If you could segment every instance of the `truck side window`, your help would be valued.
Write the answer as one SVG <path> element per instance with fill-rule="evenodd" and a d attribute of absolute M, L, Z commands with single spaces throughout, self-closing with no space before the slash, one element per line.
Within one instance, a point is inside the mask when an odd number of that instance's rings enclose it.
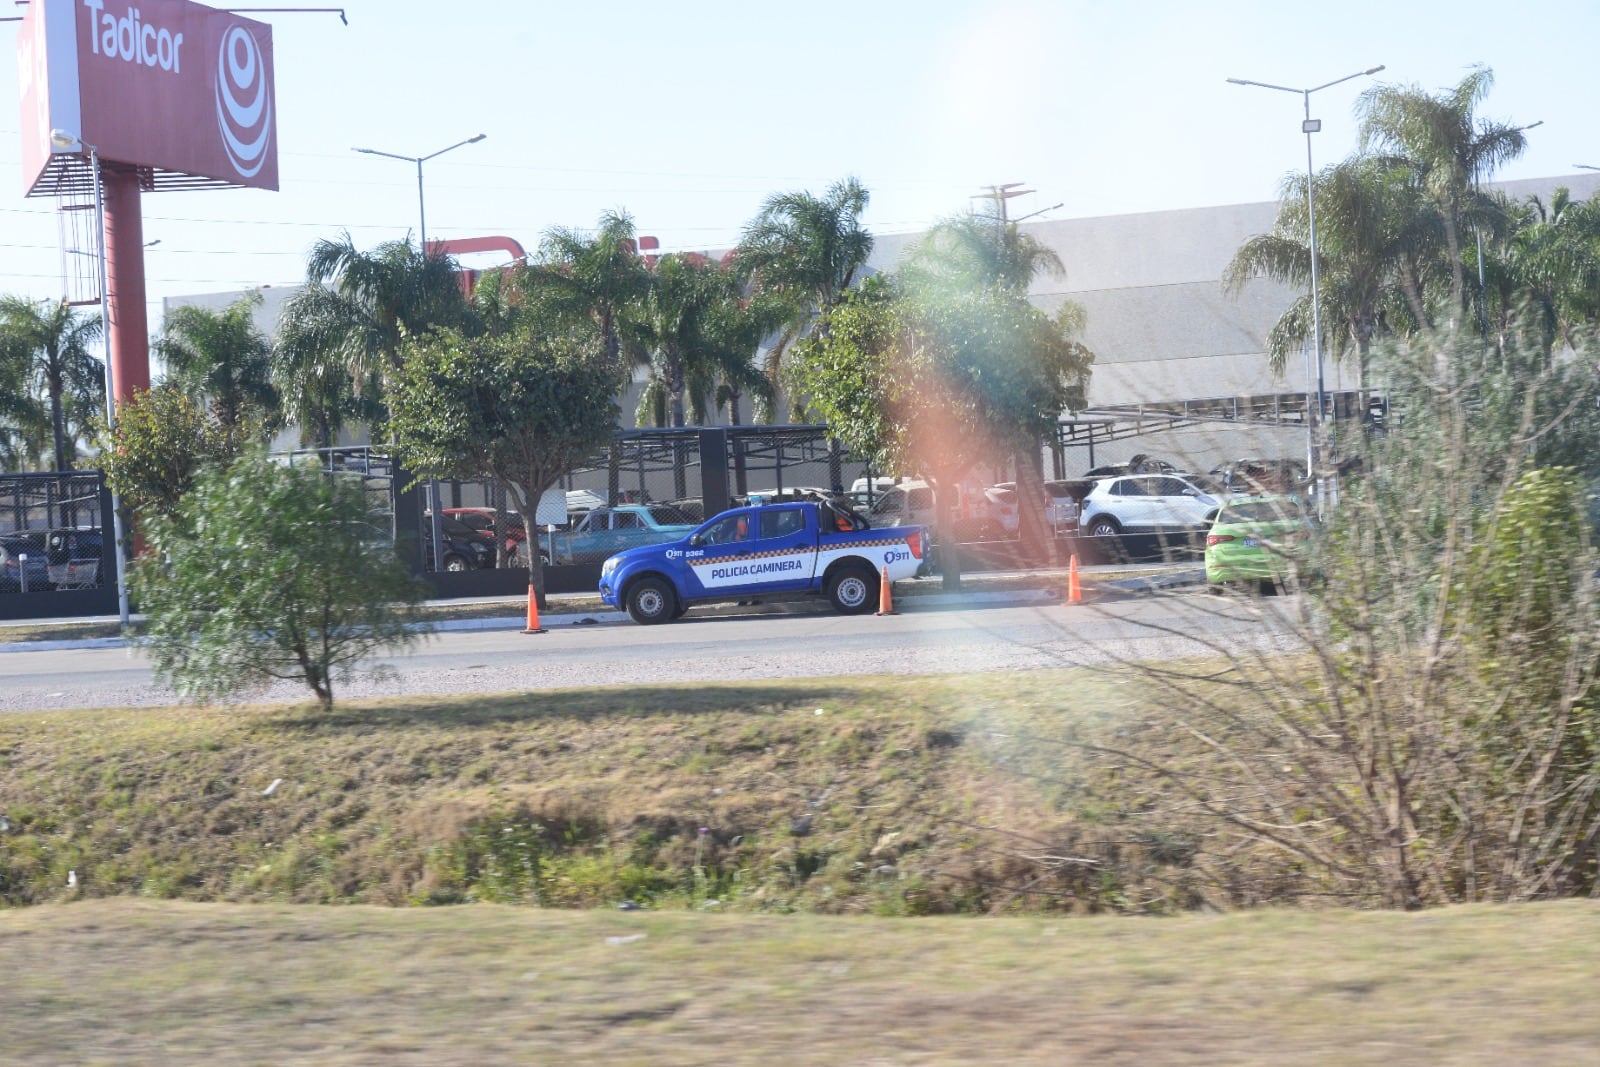
<path fill-rule="evenodd" d="M 786 509 L 773 512 L 764 512 L 762 525 L 765 537 L 781 537 L 804 531 L 804 512 L 798 509 Z"/>
<path fill-rule="evenodd" d="M 745 540 L 750 536 L 748 516 L 741 514 L 721 520 L 705 530 L 697 539 L 697 543 L 704 545 L 716 545 L 732 543 Z"/>

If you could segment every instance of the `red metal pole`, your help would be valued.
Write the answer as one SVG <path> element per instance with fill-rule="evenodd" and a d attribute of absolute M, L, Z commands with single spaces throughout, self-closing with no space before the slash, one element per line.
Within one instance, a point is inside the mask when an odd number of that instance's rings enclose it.
<path fill-rule="evenodd" d="M 103 163 L 107 280 L 110 321 L 108 325 L 116 406 L 121 405 L 150 386 L 148 321 L 146 299 L 140 180 L 138 170 Z"/>

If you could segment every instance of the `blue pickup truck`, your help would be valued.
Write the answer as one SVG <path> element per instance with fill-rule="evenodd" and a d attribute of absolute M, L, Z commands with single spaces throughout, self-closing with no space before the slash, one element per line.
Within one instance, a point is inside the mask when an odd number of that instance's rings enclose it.
<path fill-rule="evenodd" d="M 873 529 L 853 510 L 823 501 L 793 501 L 738 508 L 716 515 L 681 540 L 631 549 L 612 556 L 603 564 L 599 589 L 604 604 L 625 608 L 636 623 L 653 624 L 679 619 L 692 604 L 789 594 L 824 594 L 840 613 L 860 614 L 874 609 L 884 567 L 891 582 L 930 572 L 928 536 L 921 525 Z"/>

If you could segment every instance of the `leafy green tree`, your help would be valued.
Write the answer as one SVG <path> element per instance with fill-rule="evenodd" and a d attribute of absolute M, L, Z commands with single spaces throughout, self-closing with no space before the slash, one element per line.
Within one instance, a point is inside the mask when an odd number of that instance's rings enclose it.
<path fill-rule="evenodd" d="M 995 465 L 1034 449 L 1062 412 L 1080 403 L 1092 355 L 1075 337 L 1076 309 L 1068 304 L 1054 317 L 1031 304 L 1023 293 L 1011 289 L 950 286 L 897 290 L 891 282 L 872 280 L 833 309 L 828 332 L 814 334 L 798 347 L 790 380 L 836 436 L 879 469 L 924 471 L 937 485 L 954 486 L 977 463 Z M 940 557 L 946 585 L 959 587 L 960 573 L 953 538 L 947 538 Z M 938 493 L 941 530 L 954 530 L 952 493 Z"/>
<path fill-rule="evenodd" d="M 132 588 L 150 617 L 149 646 L 157 671 L 186 696 L 211 700 L 254 690 L 278 680 L 303 681 L 324 709 L 333 706 L 335 682 L 348 678 L 362 660 L 378 649 L 407 646 L 420 640 L 417 609 L 424 591 L 400 564 L 360 481 L 325 474 L 314 466 L 283 466 L 260 454 L 246 454 L 228 468 L 206 471 L 174 516 L 155 519 L 147 532 L 154 549 L 135 564 Z"/>
<path fill-rule="evenodd" d="M 399 456 L 408 468 L 430 478 L 494 479 L 506 485 L 514 506 L 531 528 L 540 497 L 568 471 L 592 459 L 610 441 L 616 422 L 615 377 L 597 330 L 589 324 L 569 327 L 525 321 L 510 333 L 470 337 L 451 331 L 440 331 L 407 344 L 402 368 L 390 393 L 391 423 Z M 542 603 L 545 583 L 538 553 L 529 551 L 530 583 Z"/>
<path fill-rule="evenodd" d="M 209 404 L 218 425 L 232 430 L 250 418 L 269 430 L 279 419 L 278 393 L 272 382 L 272 344 L 254 325 L 254 313 L 263 301 L 259 293 L 248 294 L 221 312 L 194 306 L 176 307 L 165 316 L 162 335 L 154 347 L 158 356 L 165 362 L 169 381 L 185 393 Z"/>
<path fill-rule="evenodd" d="M 248 422 L 226 427 L 188 396 L 172 388 L 161 387 L 137 394 L 119 408 L 115 432 L 102 436 L 101 464 L 109 485 L 136 516 L 175 519 L 183 501 L 207 467 L 226 467 L 239 453 L 245 441 L 258 436 L 257 427 Z"/>
<path fill-rule="evenodd" d="M 780 364 L 791 345 L 814 327 L 843 296 L 866 263 L 873 247 L 872 235 L 861 225 L 860 217 L 869 202 L 869 192 L 853 177 L 834 183 L 821 198 L 805 191 L 777 194 L 768 198 L 755 218 L 746 227 L 734 254 L 735 267 L 760 295 L 784 302 L 786 312 L 781 330 L 767 352 L 766 369 L 770 380 L 777 386 Z"/>
<path fill-rule="evenodd" d="M 2 360 L 20 372 L 29 392 L 48 406 L 54 470 L 67 471 L 74 468 L 78 438 L 86 433 L 97 410 L 103 410 L 105 390 L 103 365 L 89 353 L 89 346 L 101 336 L 102 324 L 98 315 L 79 316 L 67 303 L 34 302 L 19 296 L 0 297 L 0 352 L 8 353 Z M 27 404 L 11 404 L 18 411 L 26 425 Z"/>

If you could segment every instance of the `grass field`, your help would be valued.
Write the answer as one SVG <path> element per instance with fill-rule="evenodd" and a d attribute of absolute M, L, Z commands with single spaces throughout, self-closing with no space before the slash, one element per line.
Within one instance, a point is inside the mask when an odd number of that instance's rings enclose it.
<path fill-rule="evenodd" d="M 1396 913 L 1280 909 L 1221 914 L 1201 902 L 1227 898 L 1202 865 L 1135 816 L 1150 795 L 1130 767 L 1075 756 L 1071 736 L 1116 729 L 1142 699 L 1135 680 L 1108 670 L 983 675 L 623 688 L 351 702 L 328 714 L 306 706 L 92 710 L 0 716 L 0 902 L 0 934 L 0 1064 L 1063 1064 L 1557 1064 L 1596 1062 L 1600 1017 L 1589 1005 L 1600 973 L 1600 902 Z"/>
<path fill-rule="evenodd" d="M 642 1064 L 1383 1064 L 1579 1064 L 1596 1062 L 1600 1021 L 1591 1004 L 1600 956 L 1600 905 L 1591 902 L 1402 913 L 1256 913 L 1159 919 L 1095 918 L 899 919 L 516 909 L 486 905 L 440 909 L 205 905 L 118 900 L 0 912 L 0 969 L 8 976 L 1 1058 L 8 1064 L 321 1065 Z"/>
<path fill-rule="evenodd" d="M 997 738 L 1105 713 L 1117 687 L 1086 673 L 1038 671 L 995 686 L 988 677 L 842 678 L 789 682 L 598 689 L 348 702 L 329 714 L 308 706 L 105 710 L 0 716 L 0 808 L 12 827 L 0 837 L 0 904 L 121 895 L 240 902 L 411 904 L 483 901 L 589 906 L 631 899 L 656 905 L 880 913 L 1101 908 L 1120 889 L 1101 872 L 1050 872 L 1028 857 L 1042 840 L 1065 850 L 1124 830 L 1092 825 L 1070 810 L 1069 788 L 1002 759 Z"/>

